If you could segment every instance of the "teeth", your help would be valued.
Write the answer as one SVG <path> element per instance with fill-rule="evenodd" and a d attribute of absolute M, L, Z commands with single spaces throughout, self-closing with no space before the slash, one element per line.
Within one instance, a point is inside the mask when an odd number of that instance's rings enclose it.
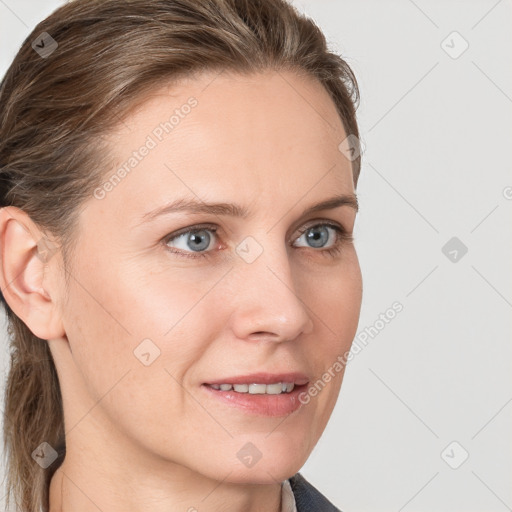
<path fill-rule="evenodd" d="M 266 393 L 269 394 L 280 394 L 282 391 L 282 383 L 278 383 L 274 384 L 267 384 L 266 387 Z"/>
<path fill-rule="evenodd" d="M 268 387 L 264 384 L 250 384 L 249 387 L 249 394 L 264 394 L 266 391 L 266 387 Z"/>
<path fill-rule="evenodd" d="M 212 384 L 209 386 L 216 390 L 227 391 L 233 390 L 236 392 L 254 394 L 271 394 L 275 395 L 283 393 L 290 393 L 294 388 L 294 383 L 277 382 L 279 383 L 267 384 L 260 384 L 256 383 L 246 384 Z"/>

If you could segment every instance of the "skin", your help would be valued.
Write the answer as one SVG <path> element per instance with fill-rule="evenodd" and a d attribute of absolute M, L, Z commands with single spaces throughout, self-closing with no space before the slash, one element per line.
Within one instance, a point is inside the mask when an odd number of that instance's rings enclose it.
<path fill-rule="evenodd" d="M 335 255 L 310 245 L 299 229 L 330 221 L 352 233 L 357 211 L 348 205 L 303 216 L 304 209 L 338 194 L 354 195 L 351 163 L 337 148 L 346 135 L 332 100 L 320 83 L 292 72 L 265 72 L 249 75 L 207 73 L 155 91 L 108 138 L 120 166 L 173 111 L 194 95 L 199 104 L 103 199 L 90 198 L 80 214 L 78 242 L 66 291 L 61 256 L 57 251 L 44 266 L 33 250 L 42 234 L 24 211 L 8 207 L 0 211 L 2 256 L 1 283 L 7 302 L 37 336 L 48 341 L 56 365 L 63 395 L 67 456 L 51 481 L 50 511 L 115 512 L 222 511 L 229 502 L 231 511 L 280 511 L 281 482 L 301 469 L 323 432 L 338 398 L 344 372 L 338 372 L 310 402 L 286 417 L 272 417 L 247 413 L 209 398 L 200 385 L 205 381 L 255 372 L 304 371 L 313 383 L 350 347 L 357 329 L 363 285 L 356 251 L 351 240 L 340 241 L 341 251 Z M 142 215 L 180 197 L 241 204 L 251 212 L 246 219 L 214 214 L 172 213 L 141 224 Z M 218 225 L 204 258 L 188 258 L 170 251 L 195 254 L 184 236 L 166 247 L 162 239 L 177 230 L 203 223 Z M 133 355 L 137 345 L 149 337 L 161 353 L 148 367 Z M 234 250 L 249 235 L 264 249 L 250 265 Z M 254 443 L 263 457 L 248 469 L 236 455 L 247 442 Z M 330 229 L 326 246 L 335 245 L 337 233 Z"/>

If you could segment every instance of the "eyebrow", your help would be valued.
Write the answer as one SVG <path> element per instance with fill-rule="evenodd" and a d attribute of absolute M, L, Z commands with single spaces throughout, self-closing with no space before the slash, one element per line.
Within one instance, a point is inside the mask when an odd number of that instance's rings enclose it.
<path fill-rule="evenodd" d="M 249 211 L 244 207 L 235 203 L 209 203 L 196 199 L 186 199 L 182 198 L 148 212 L 142 216 L 141 224 L 149 222 L 160 216 L 173 213 L 185 212 L 195 214 L 209 214 L 223 216 L 231 216 L 246 219 L 249 215 Z M 347 206 L 353 209 L 357 212 L 359 211 L 357 196 L 353 194 L 337 195 L 309 207 L 303 212 L 303 216 L 309 215 L 318 211 L 333 209 L 338 207 Z"/>

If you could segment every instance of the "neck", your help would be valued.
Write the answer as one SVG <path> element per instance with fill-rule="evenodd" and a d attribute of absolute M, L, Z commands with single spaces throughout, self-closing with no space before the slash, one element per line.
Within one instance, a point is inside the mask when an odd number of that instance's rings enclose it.
<path fill-rule="evenodd" d="M 215 481 L 198 475 L 194 478 L 191 473 L 185 478 L 173 479 L 178 475 L 175 470 L 173 478 L 166 478 L 165 483 L 156 476 L 148 475 L 140 481 L 137 477 L 128 480 L 113 472 L 108 478 L 94 466 L 98 464 L 97 459 L 91 468 L 88 464 L 72 467 L 66 459 L 52 477 L 49 492 L 50 512 L 97 512 L 102 509 L 111 512 L 146 512 L 149 506 L 153 512 L 218 512 L 225 511 L 228 503 L 230 512 L 255 512 L 263 510 L 277 512 L 281 511 L 281 484 L 237 484 Z"/>

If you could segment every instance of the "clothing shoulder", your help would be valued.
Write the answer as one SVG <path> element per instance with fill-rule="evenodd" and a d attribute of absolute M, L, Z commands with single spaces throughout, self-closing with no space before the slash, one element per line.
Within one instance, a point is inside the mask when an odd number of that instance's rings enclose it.
<path fill-rule="evenodd" d="M 295 499 L 297 512 L 343 512 L 336 507 L 298 472 L 293 476 L 289 480 Z"/>

